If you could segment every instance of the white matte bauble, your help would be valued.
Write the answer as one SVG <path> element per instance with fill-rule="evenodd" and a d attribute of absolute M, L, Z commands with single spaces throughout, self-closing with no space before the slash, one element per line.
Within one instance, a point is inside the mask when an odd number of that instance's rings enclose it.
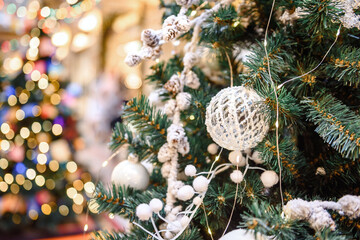
<path fill-rule="evenodd" d="M 160 212 L 163 207 L 163 202 L 159 199 L 155 198 L 151 200 L 149 204 L 152 211 L 156 213 Z"/>
<path fill-rule="evenodd" d="M 217 144 L 213 143 L 212 143 L 208 145 L 207 150 L 211 155 L 215 155 L 218 151 L 219 148 Z"/>
<path fill-rule="evenodd" d="M 260 178 L 264 186 L 268 188 L 273 186 L 278 183 L 279 179 L 279 178 L 275 171 L 269 170 L 268 171 L 264 171 L 261 175 Z"/>
<path fill-rule="evenodd" d="M 183 227 L 187 226 L 189 224 L 190 220 L 190 218 L 189 217 L 184 215 L 181 219 L 180 222 Z"/>
<path fill-rule="evenodd" d="M 194 190 L 191 186 L 187 185 L 186 185 L 182 187 L 178 190 L 177 194 L 177 198 L 182 201 L 186 201 L 191 199 L 194 195 Z"/>
<path fill-rule="evenodd" d="M 231 180 L 235 183 L 239 183 L 242 182 L 243 178 L 243 176 L 242 172 L 238 170 L 234 170 L 230 175 Z"/>
<path fill-rule="evenodd" d="M 136 215 L 141 221 L 145 221 L 149 220 L 152 215 L 152 211 L 150 206 L 147 204 L 141 204 L 136 207 Z"/>
<path fill-rule="evenodd" d="M 149 174 L 147 170 L 141 163 L 127 160 L 120 162 L 114 169 L 112 173 L 111 179 L 112 183 L 113 183 L 118 186 L 124 186 L 128 187 L 128 186 L 138 190 L 145 190 L 149 184 Z"/>
<path fill-rule="evenodd" d="M 255 234 L 253 230 L 248 230 L 248 231 L 244 229 L 236 229 L 226 234 L 218 240 L 268 240 L 269 238 L 261 234 L 260 233 L 256 234 L 256 238 L 255 235 Z"/>
<path fill-rule="evenodd" d="M 257 94 L 253 89 L 240 86 L 236 87 L 225 88 L 212 98 L 206 110 L 206 122 L 207 130 L 214 141 L 220 146 L 230 150 L 243 150 L 254 147 L 264 138 L 268 131 L 269 127 L 266 111 L 266 106 L 264 103 L 264 99 Z"/>
<path fill-rule="evenodd" d="M 208 187 L 209 181 L 206 177 L 203 176 L 199 176 L 195 178 L 193 182 L 193 186 L 195 190 L 196 191 L 201 193 L 207 191 Z"/>
<path fill-rule="evenodd" d="M 197 171 L 194 165 L 189 164 L 189 165 L 186 166 L 184 172 L 185 170 L 185 175 L 188 176 L 192 177 L 195 176 Z"/>
<path fill-rule="evenodd" d="M 196 196 L 193 200 L 193 203 L 197 206 L 201 204 L 202 203 L 202 199 L 201 198 L 197 196 L 197 198 Z"/>
<path fill-rule="evenodd" d="M 236 166 L 242 167 L 246 165 L 246 160 L 243 156 L 242 152 L 240 151 L 232 151 L 231 153 L 230 151 L 228 158 L 231 163 Z"/>

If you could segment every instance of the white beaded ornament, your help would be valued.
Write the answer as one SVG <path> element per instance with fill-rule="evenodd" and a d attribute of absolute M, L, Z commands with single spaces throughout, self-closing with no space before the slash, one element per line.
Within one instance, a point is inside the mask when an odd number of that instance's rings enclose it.
<path fill-rule="evenodd" d="M 209 105 L 206 110 L 206 122 L 207 130 L 214 141 L 220 146 L 230 150 L 243 150 L 255 147 L 265 136 L 269 128 L 267 117 L 266 119 L 264 99 L 257 94 L 253 89 L 238 86 L 223 89 L 211 100 Z"/>

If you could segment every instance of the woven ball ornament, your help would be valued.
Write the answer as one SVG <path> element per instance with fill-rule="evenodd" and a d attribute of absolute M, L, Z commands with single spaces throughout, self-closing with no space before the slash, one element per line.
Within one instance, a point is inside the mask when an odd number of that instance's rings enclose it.
<path fill-rule="evenodd" d="M 263 99 L 252 89 L 240 86 L 222 89 L 217 95 L 212 98 L 209 105 L 206 110 L 206 122 L 207 130 L 214 141 L 220 146 L 230 150 L 243 150 L 255 147 L 265 136 L 269 128 L 269 125 L 265 111 L 266 107 Z"/>

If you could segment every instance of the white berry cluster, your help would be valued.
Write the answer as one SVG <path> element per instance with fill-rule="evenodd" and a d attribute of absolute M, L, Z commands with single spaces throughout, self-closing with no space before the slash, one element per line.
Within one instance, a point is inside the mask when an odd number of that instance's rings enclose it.
<path fill-rule="evenodd" d="M 351 195 L 345 195 L 336 202 L 328 201 L 311 201 L 311 202 L 299 199 L 290 200 L 284 207 L 284 212 L 286 217 L 292 220 L 303 220 L 308 221 L 310 225 L 314 230 L 319 231 L 325 228 L 329 228 L 335 231 L 336 225 L 330 214 L 325 209 L 332 210 L 339 212 L 342 215 L 347 215 L 350 219 L 354 219 L 360 217 L 360 197 Z"/>

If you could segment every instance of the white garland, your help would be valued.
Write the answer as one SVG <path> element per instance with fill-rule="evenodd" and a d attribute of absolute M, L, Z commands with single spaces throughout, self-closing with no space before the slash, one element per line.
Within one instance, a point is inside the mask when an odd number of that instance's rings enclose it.
<path fill-rule="evenodd" d="M 295 220 L 303 220 L 308 221 L 310 225 L 315 231 L 320 231 L 328 226 L 331 230 L 335 230 L 336 225 L 330 214 L 325 210 L 333 210 L 338 212 L 342 215 L 348 216 L 350 219 L 354 219 L 360 217 L 360 197 L 351 195 L 345 195 L 336 202 L 330 201 L 320 201 L 316 200 L 311 202 L 300 199 L 291 200 L 285 205 L 283 210 L 285 215 L 288 219 Z"/>

